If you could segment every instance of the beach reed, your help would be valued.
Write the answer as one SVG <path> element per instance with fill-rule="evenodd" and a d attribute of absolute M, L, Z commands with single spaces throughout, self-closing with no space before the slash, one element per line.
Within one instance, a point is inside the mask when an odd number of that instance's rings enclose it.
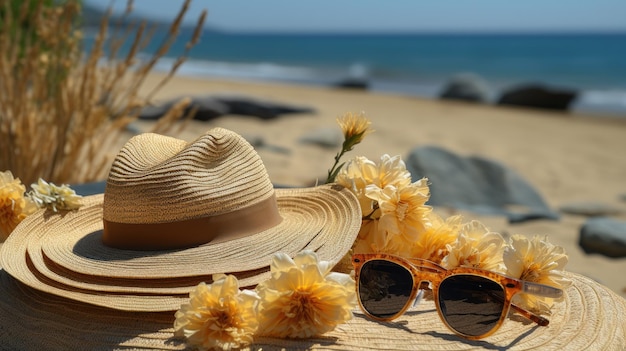
<path fill-rule="evenodd" d="M 137 119 L 141 110 L 184 62 L 190 49 L 197 43 L 206 14 L 201 14 L 193 35 L 166 77 L 145 96 L 138 94 L 147 76 L 161 57 L 167 54 L 177 37 L 190 0 L 184 3 L 156 52 L 145 61 L 139 60 L 138 55 L 150 41 L 154 32 L 145 22 L 137 23 L 128 20 L 133 5 L 130 0 L 122 19 L 115 25 L 109 25 L 110 10 L 101 22 L 97 35 L 89 52 L 83 50 L 83 34 L 79 25 L 81 10 L 80 0 L 72 0 L 53 3 L 43 0 L 30 0 L 21 2 L 3 2 L 0 11 L 0 170 L 10 170 L 26 184 L 36 183 L 39 178 L 56 183 L 81 183 L 105 179 L 113 155 L 108 151 L 122 139 L 129 123 Z M 183 114 L 188 100 L 182 100 L 154 126 L 160 132 L 166 132 Z"/>

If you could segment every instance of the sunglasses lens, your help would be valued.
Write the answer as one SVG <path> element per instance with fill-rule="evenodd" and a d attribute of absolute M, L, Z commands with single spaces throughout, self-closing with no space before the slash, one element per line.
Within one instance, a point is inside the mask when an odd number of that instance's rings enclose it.
<path fill-rule="evenodd" d="M 480 336 L 487 333 L 497 326 L 504 308 L 505 295 L 503 287 L 491 280 L 483 277 L 471 275 L 454 275 L 443 280 L 439 287 L 439 301 L 441 312 L 449 326 L 459 333 L 471 336 Z"/>
<path fill-rule="evenodd" d="M 383 260 L 371 260 L 364 263 L 361 269 L 359 279 L 359 298 L 364 309 L 371 315 L 375 317 L 384 319 L 392 317 L 400 312 L 409 302 L 413 286 L 413 278 L 411 273 L 405 268 L 398 264 Z"/>

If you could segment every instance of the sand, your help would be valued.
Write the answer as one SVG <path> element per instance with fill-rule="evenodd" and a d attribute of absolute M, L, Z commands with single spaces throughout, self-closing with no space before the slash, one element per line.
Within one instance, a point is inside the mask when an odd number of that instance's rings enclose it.
<path fill-rule="evenodd" d="M 200 96 L 213 93 L 236 94 L 315 108 L 316 114 L 293 114 L 266 121 L 251 117 L 231 115 L 206 122 L 192 121 L 176 136 L 191 141 L 210 128 L 218 126 L 233 130 L 247 138 L 261 138 L 270 146 L 257 148 L 275 185 L 306 186 L 323 180 L 337 150 L 297 142 L 305 133 L 318 128 L 338 128 L 335 118 L 347 111 L 365 111 L 376 131 L 346 157 L 362 155 L 375 160 L 384 154 L 407 156 L 412 148 L 422 145 L 436 145 L 462 155 L 480 155 L 502 163 L 515 170 L 537 189 L 551 207 L 557 209 L 562 205 L 574 202 L 600 202 L 626 210 L 626 202 L 619 197 L 626 192 L 626 121 L 517 108 L 506 108 L 457 102 L 429 100 L 408 96 L 264 82 L 230 81 L 214 79 L 200 79 L 176 76 L 156 96 L 156 102 L 178 96 Z M 464 212 L 465 219 L 479 219 L 493 230 L 507 234 L 547 235 L 552 242 L 565 248 L 569 256 L 567 270 L 591 277 L 626 298 L 626 259 L 612 259 L 597 254 L 586 255 L 578 245 L 579 230 L 587 217 L 563 214 L 561 220 L 536 220 L 512 225 L 503 217 L 480 216 Z M 162 76 L 153 73 L 146 82 L 145 89 L 152 88 Z M 140 130 L 149 130 L 152 122 L 136 122 Z M 444 209 L 434 208 L 443 215 L 449 215 Z M 626 219 L 625 214 L 612 217 Z"/>

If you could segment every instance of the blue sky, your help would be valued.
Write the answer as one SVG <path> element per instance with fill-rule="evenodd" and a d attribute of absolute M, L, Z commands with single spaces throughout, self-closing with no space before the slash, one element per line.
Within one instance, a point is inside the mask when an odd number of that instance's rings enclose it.
<path fill-rule="evenodd" d="M 199 12 L 205 8 L 209 11 L 207 26 L 229 31 L 318 32 L 373 32 L 414 31 L 441 32 L 476 31 L 482 32 L 541 31 L 626 31 L 626 0 L 407 0 L 245 0 L 193 0 L 188 18 L 188 22 L 194 22 Z M 134 0 L 134 14 L 168 20 L 174 17 L 184 0 Z M 108 6 L 111 2 L 100 0 L 85 0 L 85 2 L 103 8 Z M 126 0 L 114 0 L 114 7 L 122 9 L 126 4 Z"/>

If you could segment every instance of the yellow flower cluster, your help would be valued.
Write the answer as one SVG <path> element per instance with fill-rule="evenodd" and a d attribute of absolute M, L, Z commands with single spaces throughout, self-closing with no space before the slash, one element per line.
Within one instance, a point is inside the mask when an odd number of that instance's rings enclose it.
<path fill-rule="evenodd" d="M 228 350 L 241 347 L 251 343 L 255 335 L 288 338 L 305 338 L 319 335 L 332 330 L 338 325 L 352 318 L 352 310 L 356 307 L 355 282 L 348 274 L 331 272 L 332 266 L 330 262 L 320 261 L 314 251 L 304 251 L 292 258 L 282 253 L 275 254 L 270 265 L 270 278 L 257 286 L 255 290 L 239 290 L 237 279 L 233 276 L 220 276 L 210 285 L 200 284 L 191 292 L 189 304 L 183 305 L 175 315 L 176 319 L 174 326 L 176 335 L 186 337 L 187 343 L 201 350 L 221 349 Z"/>
<path fill-rule="evenodd" d="M 431 206 L 424 205 L 430 196 L 426 178 L 411 183 L 411 176 L 404 163 L 399 156 L 393 157 L 384 154 L 378 163 L 371 161 L 364 157 L 359 157 L 347 162 L 337 175 L 336 182 L 352 190 L 357 196 L 361 205 L 362 214 L 364 219 L 357 243 L 356 252 L 395 252 L 406 249 L 410 243 L 414 243 L 420 233 L 427 229 L 422 226 L 431 212 Z M 358 246 L 366 246 L 358 250 Z"/>
<path fill-rule="evenodd" d="M 24 196 L 25 191 L 25 187 L 18 178 L 14 178 L 10 171 L 0 172 L 0 242 L 5 241 L 9 235 L 24 218 L 36 210 L 36 206 L 29 199 Z"/>
<path fill-rule="evenodd" d="M 530 241 L 523 236 L 513 236 L 508 242 L 498 233 L 490 231 L 486 226 L 475 220 L 464 223 L 460 215 L 444 219 L 439 216 L 426 204 L 430 194 L 426 178 L 412 183 L 410 173 L 399 156 L 383 155 L 378 163 L 359 156 L 347 162 L 337 175 L 336 182 L 352 190 L 357 196 L 361 204 L 363 220 L 359 234 L 353 248 L 353 253 L 387 253 L 405 257 L 428 259 L 449 269 L 460 267 L 472 267 L 507 274 L 513 277 L 563 288 L 569 283 L 562 273 L 568 257 L 562 248 L 550 244 L 547 240 L 536 237 Z M 519 293 L 514 299 L 518 304 L 536 313 L 548 313 L 553 301 L 549 299 Z"/>

